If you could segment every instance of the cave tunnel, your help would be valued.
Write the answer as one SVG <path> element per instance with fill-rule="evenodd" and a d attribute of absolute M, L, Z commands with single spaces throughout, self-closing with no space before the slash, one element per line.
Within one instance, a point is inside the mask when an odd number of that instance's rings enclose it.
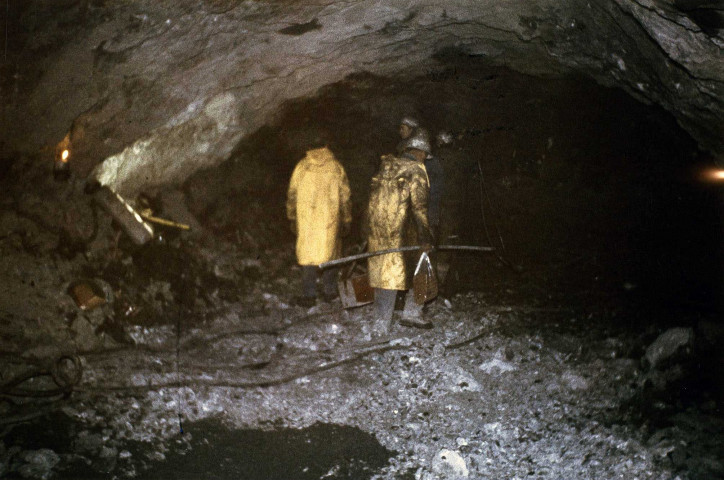
<path fill-rule="evenodd" d="M 0 478 L 254 478 L 706 479 L 724 478 L 723 298 L 724 281 L 722 153 L 724 149 L 723 5 L 719 1 L 482 2 L 275 2 L 225 0 L 143 1 L 98 0 L 6 1 L 1 71 L 0 210 Z M 430 329 L 405 325 L 405 294 L 398 293 L 391 329 L 375 332 L 376 306 L 363 299 L 322 295 L 324 276 L 317 280 L 318 298 L 302 303 L 303 277 L 286 208 L 291 175 L 308 151 L 325 145 L 344 169 L 351 193 L 351 228 L 337 257 L 365 250 L 372 182 L 390 153 L 399 161 L 400 121 L 412 116 L 429 132 L 431 151 L 445 174 L 435 245 L 491 247 L 486 251 L 433 251 L 438 294 L 421 311 Z M 341 289 L 365 270 L 367 259 L 332 271 Z"/>

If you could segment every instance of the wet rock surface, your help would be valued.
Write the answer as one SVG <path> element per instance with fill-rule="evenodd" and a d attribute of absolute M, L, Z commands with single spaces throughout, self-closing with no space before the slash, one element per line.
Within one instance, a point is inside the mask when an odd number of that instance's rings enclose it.
<path fill-rule="evenodd" d="M 515 98 L 485 110 L 467 92 L 442 96 L 440 79 L 381 87 L 379 78 L 363 77 L 328 90 L 321 97 L 289 106 L 279 124 L 268 126 L 238 148 L 238 158 L 191 178 L 180 190 L 146 192 L 158 214 L 197 225 L 193 232 L 159 229 L 160 236 L 145 246 L 134 246 L 101 211 L 95 221 L 81 181 L 54 182 L 45 163 L 20 157 L 2 180 L 3 209 L 0 219 L 0 380 L 0 475 L 7 478 L 172 478 L 194 471 L 189 459 L 202 457 L 209 478 L 238 478 L 252 459 L 258 475 L 276 476 L 279 457 L 288 460 L 285 478 L 506 478 L 585 479 L 604 478 L 699 479 L 722 478 L 721 325 L 703 285 L 713 288 L 697 261 L 707 236 L 658 240 L 657 208 L 667 211 L 666 221 L 684 225 L 693 211 L 708 221 L 704 209 L 669 209 L 672 187 L 682 199 L 692 192 L 670 180 L 660 189 L 649 179 L 688 159 L 690 144 L 667 125 L 663 133 L 640 122 L 652 144 L 634 143 L 616 114 L 590 127 L 616 141 L 606 144 L 578 129 L 590 112 L 580 106 L 571 118 L 555 108 L 579 83 L 532 84 L 506 70 L 492 69 L 480 77 L 488 95 Z M 282 210 L 288 172 L 307 144 L 320 131 L 332 132 L 332 146 L 348 169 L 358 220 L 377 152 L 394 146 L 394 124 L 413 101 L 410 88 L 449 99 L 448 107 L 421 104 L 434 128 L 445 126 L 456 133 L 454 145 L 439 150 L 456 188 L 444 205 L 461 242 L 486 244 L 478 203 L 483 176 L 509 256 L 525 268 L 511 269 L 493 257 L 454 257 L 440 298 L 426 308 L 433 330 L 415 330 L 395 324 L 389 339 L 371 336 L 372 306 L 343 311 L 339 300 L 303 308 L 293 304 L 302 282 Z M 82 311 L 67 288 L 81 278 L 100 285 L 106 303 Z M 634 117 L 636 107 L 610 92 L 589 94 L 602 103 L 623 101 L 630 122 L 655 114 L 648 110 Z M 660 154 L 662 170 L 654 173 L 636 168 L 648 147 Z M 525 112 L 538 103 L 560 130 L 529 122 Z M 74 220 L 63 214 L 66 207 L 84 217 L 76 243 L 67 241 Z M 676 249 L 682 257 L 657 255 L 679 241 L 692 249 Z M 663 261 L 678 268 L 682 278 L 660 275 Z M 266 456 L 248 456 L 266 442 L 276 445 Z M 304 454 L 287 457 L 282 438 Z M 630 168 L 613 172 L 602 167 L 604 161 Z M 360 122 L 391 127 L 359 130 Z M 283 157 L 285 168 L 267 160 Z M 666 150 L 682 157 L 663 157 Z"/>
<path fill-rule="evenodd" d="M 203 0 L 126 2 L 106 0 L 61 3 L 19 2 L 7 11 L 13 25 L 2 74 L 3 112 L 3 157 L 52 147 L 68 134 L 73 145 L 74 169 L 85 176 L 103 159 L 96 176 L 128 195 L 173 182 L 180 183 L 199 169 L 215 166 L 232 155 L 236 143 L 272 120 L 283 102 L 312 94 L 351 75 L 366 73 L 404 77 L 426 71 L 445 77 L 450 55 L 507 66 L 526 74 L 548 76 L 574 73 L 592 78 L 603 85 L 620 87 L 643 102 L 658 104 L 672 114 L 705 149 L 720 153 L 724 81 L 719 59 L 722 46 L 721 11 L 707 4 L 691 9 L 682 2 L 615 0 L 591 2 L 537 0 L 523 3 L 482 1 L 451 6 L 420 0 L 381 8 L 376 1 L 341 3 L 212 2 Z"/>

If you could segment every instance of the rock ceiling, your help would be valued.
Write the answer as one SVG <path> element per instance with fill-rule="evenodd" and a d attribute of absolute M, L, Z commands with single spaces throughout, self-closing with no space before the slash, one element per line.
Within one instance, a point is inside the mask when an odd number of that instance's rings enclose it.
<path fill-rule="evenodd" d="M 25 34 L 9 40 L 9 56 L 3 71 L 3 139 L 6 151 L 48 151 L 69 132 L 80 171 L 85 174 L 104 159 L 94 175 L 128 193 L 161 183 L 182 181 L 197 169 L 223 162 L 242 138 L 272 120 L 284 101 L 314 94 L 318 89 L 359 71 L 388 76 L 415 76 L 444 68 L 440 55 L 449 52 L 539 76 L 577 73 L 606 86 L 618 86 L 642 102 L 657 104 L 668 110 L 704 149 L 720 154 L 724 151 L 724 63 L 722 59 L 724 12 L 722 2 L 699 0 L 616 0 L 454 1 L 413 0 L 392 2 L 311 0 L 298 1 L 162 0 L 69 0 L 54 2 L 33 1 L 14 19 Z"/>

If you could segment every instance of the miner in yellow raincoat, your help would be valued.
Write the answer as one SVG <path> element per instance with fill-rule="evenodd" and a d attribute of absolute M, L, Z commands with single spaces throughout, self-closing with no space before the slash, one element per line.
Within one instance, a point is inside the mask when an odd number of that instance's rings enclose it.
<path fill-rule="evenodd" d="M 306 155 L 296 166 L 292 174 L 288 190 L 286 208 L 293 232 L 297 234 L 296 251 L 297 261 L 302 267 L 302 296 L 296 299 L 297 303 L 306 307 L 314 305 L 316 301 L 316 283 L 319 264 L 339 257 L 341 253 L 341 236 L 348 235 L 352 217 L 351 212 L 350 189 L 345 170 L 327 147 L 310 149 Z M 330 269 L 323 273 L 324 301 L 331 301 L 336 295 L 336 270 Z"/>
<path fill-rule="evenodd" d="M 427 215 L 429 183 L 423 162 L 426 154 L 421 139 L 411 139 L 405 153 L 398 157 L 391 155 L 383 155 L 379 171 L 372 179 L 367 216 L 368 248 L 369 252 L 418 244 L 425 245 L 427 250 L 432 240 Z M 387 333 L 391 325 L 397 291 L 410 289 L 413 262 L 420 258 L 418 253 L 410 258 L 401 253 L 394 253 L 368 258 L 369 283 L 375 290 L 376 333 Z M 430 329 L 431 324 L 422 318 L 422 306 L 416 306 L 411 294 L 407 295 L 402 324 Z"/>

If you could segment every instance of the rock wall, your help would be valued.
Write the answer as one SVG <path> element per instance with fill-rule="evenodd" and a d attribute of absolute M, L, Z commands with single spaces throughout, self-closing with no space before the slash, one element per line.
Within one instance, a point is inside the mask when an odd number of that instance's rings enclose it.
<path fill-rule="evenodd" d="M 56 144 L 70 131 L 75 171 L 84 176 L 96 168 L 94 175 L 128 195 L 149 187 L 182 180 L 198 169 L 214 166 L 229 156 L 238 140 L 271 121 L 285 100 L 314 94 L 319 88 L 361 71 L 390 77 L 423 75 L 444 66 L 444 53 L 457 52 L 477 61 L 501 64 L 532 75 L 584 74 L 607 86 L 619 86 L 643 102 L 658 103 L 671 112 L 705 150 L 724 152 L 724 64 L 721 60 L 721 10 L 678 0 L 673 4 L 661 0 L 553 1 L 444 1 L 275 2 L 220 0 L 173 0 L 46 2 L 37 0 L 19 14 L 18 22 L 31 34 L 10 54 L 16 65 L 5 64 L 3 72 L 3 143 L 5 151 L 33 151 Z"/>

